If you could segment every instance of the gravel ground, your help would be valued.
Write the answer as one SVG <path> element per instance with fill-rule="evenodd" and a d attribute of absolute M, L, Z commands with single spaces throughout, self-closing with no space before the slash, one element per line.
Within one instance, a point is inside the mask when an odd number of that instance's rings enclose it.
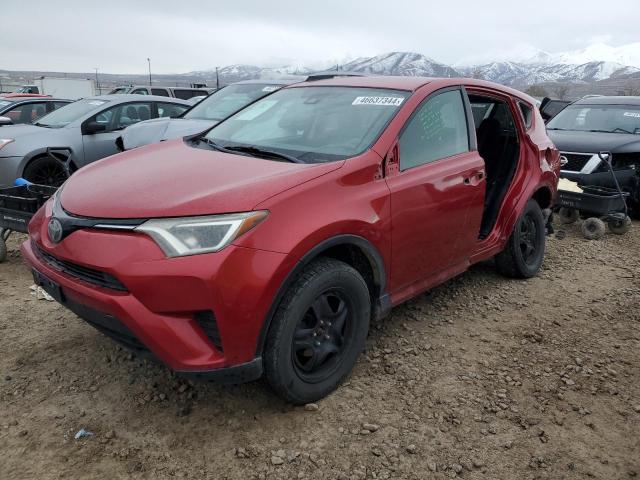
<path fill-rule="evenodd" d="M 305 407 L 292 407 L 275 398 L 262 383 L 224 387 L 179 379 L 160 366 L 136 358 L 59 306 L 30 294 L 31 276 L 16 252 L 18 236 L 10 243 L 10 259 L 0 269 L 0 479 L 64 478 L 325 479 L 445 478 L 492 479 L 623 479 L 640 477 L 640 241 L 640 223 L 628 235 L 590 242 L 582 239 L 576 226 L 566 229 L 566 238 L 549 237 L 545 266 L 539 277 L 528 281 L 507 280 L 496 274 L 491 263 L 481 264 L 454 280 L 393 310 L 391 317 L 373 326 L 366 350 L 349 381 L 329 398 Z M 73 436 L 83 427 L 93 434 L 77 440 Z"/>

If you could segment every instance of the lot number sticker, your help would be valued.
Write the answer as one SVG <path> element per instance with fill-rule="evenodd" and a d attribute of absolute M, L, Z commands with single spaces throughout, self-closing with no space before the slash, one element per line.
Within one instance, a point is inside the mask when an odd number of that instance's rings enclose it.
<path fill-rule="evenodd" d="M 624 112 L 623 116 L 628 117 L 640 118 L 640 113 L 636 112 Z"/>
<path fill-rule="evenodd" d="M 352 105 L 369 105 L 392 106 L 400 106 L 404 99 L 397 97 L 391 97 L 369 96 L 358 96 L 352 103 Z"/>
<path fill-rule="evenodd" d="M 272 92 L 277 90 L 281 87 L 277 86 L 266 86 L 261 90 L 264 92 Z"/>

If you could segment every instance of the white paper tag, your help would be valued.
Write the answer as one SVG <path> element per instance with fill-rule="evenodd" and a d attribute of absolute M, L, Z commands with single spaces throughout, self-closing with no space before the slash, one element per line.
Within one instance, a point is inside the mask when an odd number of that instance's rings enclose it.
<path fill-rule="evenodd" d="M 352 105 L 370 105 L 393 106 L 400 106 L 405 98 L 395 97 L 366 96 L 358 96 L 352 103 Z"/>
<path fill-rule="evenodd" d="M 266 86 L 261 90 L 264 92 L 272 92 L 277 90 L 281 88 L 280 86 L 276 86 L 272 85 L 273 86 Z"/>
<path fill-rule="evenodd" d="M 105 101 L 96 100 L 88 102 L 91 105 L 98 106 L 102 105 L 107 102 Z"/>
<path fill-rule="evenodd" d="M 631 117 L 640 118 L 640 112 L 624 112 L 623 116 L 624 115 L 626 117 Z"/>
<path fill-rule="evenodd" d="M 267 100 L 265 99 L 249 107 L 240 113 L 236 118 L 239 120 L 252 120 L 268 110 L 274 106 L 279 100 Z"/>

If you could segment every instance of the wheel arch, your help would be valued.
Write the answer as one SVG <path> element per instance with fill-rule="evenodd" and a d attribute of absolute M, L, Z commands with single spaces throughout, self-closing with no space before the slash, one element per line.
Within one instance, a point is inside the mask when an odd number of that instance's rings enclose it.
<path fill-rule="evenodd" d="M 324 257 L 334 258 L 343 261 L 357 270 L 363 277 L 369 288 L 372 304 L 372 317 L 377 318 L 382 318 L 391 310 L 390 296 L 386 293 L 386 271 L 382 256 L 376 247 L 366 238 L 357 235 L 341 234 L 327 239 L 314 246 L 304 254 L 287 275 L 278 289 L 265 318 L 258 339 L 256 349 L 256 356 L 261 356 L 266 338 L 273 318 L 285 294 L 307 265 L 317 258 Z"/>
<path fill-rule="evenodd" d="M 18 175 L 23 176 L 26 168 L 30 163 L 39 158 L 50 156 L 50 151 L 53 150 L 58 151 L 65 150 L 69 150 L 69 160 L 71 171 L 77 170 L 78 168 L 73 149 L 70 147 L 42 147 L 31 151 L 25 155 L 22 160 L 18 169 Z"/>
<path fill-rule="evenodd" d="M 536 201 L 542 210 L 546 209 L 551 207 L 553 203 L 553 194 L 551 189 L 548 185 L 543 185 L 538 188 L 533 194 L 531 198 Z"/>

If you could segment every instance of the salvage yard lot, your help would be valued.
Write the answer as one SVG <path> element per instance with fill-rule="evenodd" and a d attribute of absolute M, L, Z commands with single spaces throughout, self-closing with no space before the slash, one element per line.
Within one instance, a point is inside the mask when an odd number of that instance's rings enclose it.
<path fill-rule="evenodd" d="M 0 479 L 43 478 L 252 478 L 313 479 L 360 478 L 579 479 L 615 479 L 640 477 L 640 223 L 626 236 L 607 235 L 601 242 L 584 241 L 576 225 L 568 228 L 566 238 L 549 237 L 544 267 L 539 277 L 526 281 L 504 280 L 488 262 L 393 310 L 392 317 L 373 325 L 366 349 L 349 381 L 314 409 L 290 406 L 275 398 L 262 383 L 226 387 L 176 378 L 163 367 L 137 359 L 57 304 L 30 296 L 31 275 L 17 253 L 17 235 L 10 243 L 10 258 L 0 269 Z M 83 427 L 94 435 L 75 441 L 74 434 Z"/>

